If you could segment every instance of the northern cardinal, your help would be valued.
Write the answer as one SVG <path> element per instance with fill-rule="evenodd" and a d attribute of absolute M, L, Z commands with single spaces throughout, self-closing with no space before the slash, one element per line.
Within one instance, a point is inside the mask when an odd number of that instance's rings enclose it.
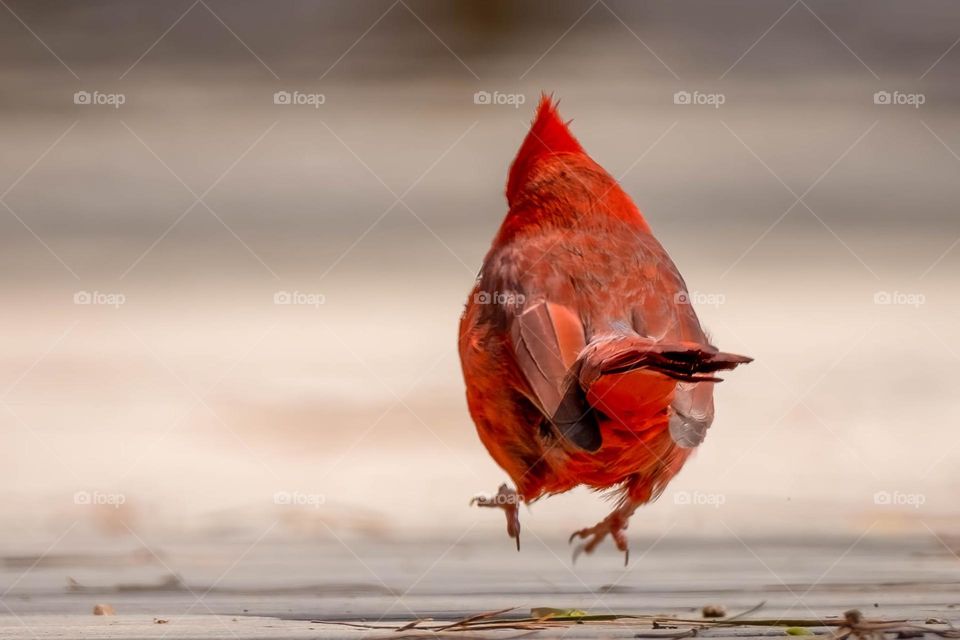
<path fill-rule="evenodd" d="M 706 336 L 691 305 L 683 278 L 631 199 L 605 170 L 589 157 L 561 119 L 551 98 L 543 95 L 531 127 L 510 169 L 506 192 L 509 210 L 484 261 L 460 322 L 459 347 L 469 409 L 484 446 L 515 483 L 516 491 L 503 484 L 495 496 L 475 498 L 472 503 L 506 510 L 508 534 L 519 542 L 518 504 L 585 485 L 595 490 L 611 489 L 618 498 L 614 511 L 597 525 L 576 531 L 569 539 L 586 539 L 573 553 L 592 552 L 608 534 L 628 560 L 628 545 L 624 530 L 637 507 L 657 498 L 703 438 L 714 417 L 713 392 L 717 372 L 750 362 L 751 358 L 717 351 Z"/>

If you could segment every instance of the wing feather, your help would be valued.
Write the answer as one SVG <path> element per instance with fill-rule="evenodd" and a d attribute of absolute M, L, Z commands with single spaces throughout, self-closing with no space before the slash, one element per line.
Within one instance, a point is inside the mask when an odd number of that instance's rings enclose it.
<path fill-rule="evenodd" d="M 541 301 L 530 305 L 511 320 L 510 333 L 516 360 L 534 395 L 534 400 L 544 415 L 563 437 L 577 446 L 588 451 L 596 451 L 601 443 L 599 427 L 576 377 L 569 373 L 586 345 L 583 326 L 577 314 L 567 306 Z"/>

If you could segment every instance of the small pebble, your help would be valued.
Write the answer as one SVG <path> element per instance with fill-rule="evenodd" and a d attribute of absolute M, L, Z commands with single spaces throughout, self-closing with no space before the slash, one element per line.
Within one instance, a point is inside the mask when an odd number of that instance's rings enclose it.
<path fill-rule="evenodd" d="M 863 615 L 858 609 L 852 609 L 845 612 L 844 615 L 845 622 L 849 625 L 856 625 L 860 624 L 863 620 Z"/>
<path fill-rule="evenodd" d="M 93 615 L 112 616 L 116 614 L 114 608 L 109 604 L 96 604 L 93 609 Z"/>
<path fill-rule="evenodd" d="M 702 616 L 705 618 L 721 618 L 727 615 L 726 609 L 723 605 L 715 604 L 707 604 L 702 609 Z"/>

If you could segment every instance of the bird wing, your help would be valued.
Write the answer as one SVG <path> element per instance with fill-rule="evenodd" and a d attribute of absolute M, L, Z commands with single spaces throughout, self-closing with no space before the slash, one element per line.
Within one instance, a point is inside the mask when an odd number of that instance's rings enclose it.
<path fill-rule="evenodd" d="M 700 382 L 696 383 L 680 382 L 675 390 L 671 407 L 669 422 L 669 432 L 674 442 L 679 446 L 685 448 L 691 448 L 699 446 L 705 438 L 707 429 L 711 426 L 714 418 L 713 387 L 714 382 Z"/>
<path fill-rule="evenodd" d="M 528 306 L 510 319 L 510 336 L 515 358 L 531 389 L 535 403 L 554 428 L 567 440 L 583 450 L 595 451 L 600 448 L 601 440 L 599 427 L 576 377 L 569 374 L 585 346 L 584 329 L 578 314 L 566 306 L 540 300 Z"/>
<path fill-rule="evenodd" d="M 609 416 L 628 422 L 633 414 L 648 415 L 669 405 L 669 430 L 674 441 L 681 447 L 690 448 L 700 445 L 713 419 L 714 411 L 712 395 L 713 384 L 720 380 L 713 374 L 752 361 L 748 357 L 720 352 L 711 346 L 688 342 L 665 343 L 636 335 L 622 335 L 596 341 L 583 351 L 577 369 L 579 380 L 589 402 Z"/>

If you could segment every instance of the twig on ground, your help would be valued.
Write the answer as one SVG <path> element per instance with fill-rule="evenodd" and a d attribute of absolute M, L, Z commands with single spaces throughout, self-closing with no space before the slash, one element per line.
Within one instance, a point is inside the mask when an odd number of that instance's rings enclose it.
<path fill-rule="evenodd" d="M 532 632 L 569 627 L 574 624 L 589 624 L 598 625 L 649 624 L 651 629 L 639 632 L 633 637 L 672 640 L 696 637 L 708 629 L 738 627 L 779 627 L 801 629 L 829 627 L 834 629 L 823 637 L 827 640 L 886 640 L 885 634 L 896 634 L 906 639 L 916 634 L 930 634 L 945 639 L 960 639 L 960 630 L 947 623 L 944 628 L 911 623 L 906 620 L 867 620 L 859 610 L 849 610 L 841 617 L 794 619 L 773 618 L 765 619 L 749 619 L 745 617 L 763 607 L 765 603 L 761 603 L 739 614 L 716 620 L 692 619 L 657 615 L 617 614 L 591 614 L 575 609 L 568 610 L 552 609 L 548 611 L 571 611 L 573 615 L 559 615 L 552 613 L 538 617 L 516 618 L 498 616 L 514 611 L 516 607 L 474 614 L 450 623 L 439 623 L 429 618 L 421 618 L 396 626 L 390 626 L 351 622 L 311 620 L 315 623 L 342 625 L 360 629 L 390 630 L 392 639 L 414 640 L 454 635 L 461 640 L 470 640 L 469 632 L 482 632 L 511 630 Z M 537 609 L 532 612 L 542 612 L 548 609 Z M 664 633 L 663 629 L 676 629 Z"/>

